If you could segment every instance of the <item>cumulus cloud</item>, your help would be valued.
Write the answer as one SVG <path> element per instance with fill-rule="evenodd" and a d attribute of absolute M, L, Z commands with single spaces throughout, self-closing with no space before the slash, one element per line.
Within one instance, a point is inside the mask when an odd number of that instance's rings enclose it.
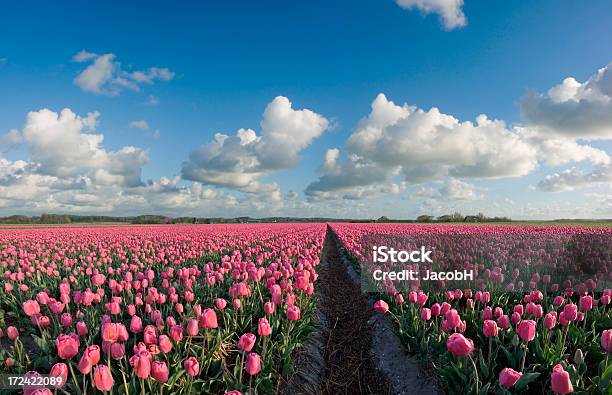
<path fill-rule="evenodd" d="M 549 89 L 547 93 L 530 93 L 521 100 L 521 109 L 523 116 L 528 124 L 539 127 L 544 132 L 573 138 L 586 139 L 612 139 L 612 62 L 599 70 L 585 82 L 581 83 L 572 77 L 566 78 L 559 84 Z"/>
<path fill-rule="evenodd" d="M 90 133 L 95 131 L 99 116 L 97 112 L 89 113 L 83 118 L 67 108 L 58 113 L 47 109 L 31 112 L 27 115 L 26 123 L 22 131 L 24 141 L 28 144 L 30 152 L 30 161 L 37 164 L 37 173 L 63 178 L 70 177 L 86 177 L 98 183 L 134 186 L 141 184 L 141 169 L 148 159 L 146 152 L 140 148 L 130 146 L 126 146 L 116 151 L 108 151 L 102 147 L 104 136 L 100 134 Z"/>
<path fill-rule="evenodd" d="M 363 158 L 356 155 L 351 155 L 344 161 L 332 164 L 326 163 L 320 168 L 325 172 L 318 180 L 310 184 L 305 190 L 305 194 L 312 198 L 325 199 L 334 198 L 336 194 L 343 193 L 348 197 L 354 198 L 363 196 L 363 192 L 358 193 L 354 193 L 355 189 L 371 186 L 375 184 L 386 184 L 391 182 L 394 176 L 399 175 L 400 167 L 389 168 L 372 161 Z"/>
<path fill-rule="evenodd" d="M 438 14 L 445 29 L 450 30 L 464 26 L 468 23 L 462 9 L 463 5 L 463 0 L 396 0 L 396 3 L 401 7 L 410 10 L 415 8 L 424 13 L 427 14 L 433 13 Z"/>
<path fill-rule="evenodd" d="M 583 187 L 590 187 L 598 185 L 603 185 L 612 186 L 612 166 L 596 166 L 590 171 L 585 171 L 574 167 L 547 176 L 536 185 L 536 189 L 547 192 L 556 192 L 571 191 Z"/>
<path fill-rule="evenodd" d="M 529 122 L 519 125 L 508 125 L 503 121 L 490 119 L 485 115 L 479 115 L 474 122 L 458 120 L 434 107 L 426 110 L 404 104 L 399 106 L 380 93 L 372 103 L 370 113 L 357 124 L 345 145 L 346 158 L 341 160 L 341 151 L 336 148 L 328 150 L 319 169 L 323 174 L 306 188 L 305 193 L 312 198 L 360 197 L 364 187 L 375 185 L 387 185 L 402 177 L 404 182 L 411 184 L 420 184 L 447 179 L 463 180 L 523 177 L 537 168 L 540 164 L 552 168 L 578 162 L 589 163 L 597 169 L 609 167 L 612 162 L 609 154 L 604 150 L 584 143 L 585 134 L 581 134 L 580 130 L 569 133 L 552 133 L 549 127 Z M 605 67 L 585 84 L 565 84 L 575 87 L 571 90 L 554 87 L 548 95 L 553 102 L 590 100 L 607 103 L 608 81 Z M 564 189 L 551 181 L 557 177 L 552 175 L 550 179 L 542 182 L 538 189 L 545 191 Z M 597 177 L 587 177 L 585 182 L 597 183 Z M 592 116 L 585 106 L 583 118 Z"/>
<path fill-rule="evenodd" d="M 212 141 L 203 145 L 191 153 L 188 161 L 182 165 L 182 178 L 207 184 L 237 189 L 246 192 L 271 192 L 278 189 L 278 185 L 274 183 L 267 184 L 260 182 L 261 178 L 276 170 L 291 168 L 297 164 L 299 153 L 329 128 L 329 121 L 322 116 L 307 109 L 294 110 L 290 101 L 285 97 L 279 96 L 269 103 L 263 114 L 260 135 L 251 129 L 239 129 L 234 136 L 217 133 Z"/>
<path fill-rule="evenodd" d="M 584 144 L 580 144 L 574 139 L 569 137 L 550 135 L 542 131 L 538 128 L 528 128 L 518 127 L 514 129 L 521 135 L 524 140 L 535 148 L 537 152 L 538 160 L 543 162 L 549 167 L 557 167 L 568 163 L 585 161 L 595 165 L 603 165 L 611 163 L 611 159 L 606 151 Z"/>
<path fill-rule="evenodd" d="M 328 192 L 340 192 L 352 187 L 388 182 L 400 173 L 408 183 L 422 183 L 447 178 L 495 178 L 518 177 L 528 174 L 537 166 L 537 150 L 516 131 L 506 126 L 504 122 L 490 119 L 483 115 L 478 116 L 475 123 L 467 121 L 463 122 L 434 108 L 427 111 L 405 104 L 400 106 L 387 99 L 383 94 L 379 94 L 373 102 L 368 116 L 360 121 L 347 141 L 346 148 L 350 155 L 344 162 L 338 162 L 339 151 L 328 151 L 321 169 L 324 174 L 320 179 L 307 187 L 306 194 L 313 195 Z"/>
<path fill-rule="evenodd" d="M 461 180 L 450 178 L 445 180 L 441 186 L 437 189 L 429 187 L 421 187 L 414 193 L 413 197 L 418 198 L 422 198 L 438 200 L 455 201 L 469 201 L 480 200 L 484 198 L 483 194 L 479 193 L 482 189 L 473 184 L 461 181 Z"/>
<path fill-rule="evenodd" d="M 148 158 L 143 148 L 127 146 L 112 151 L 104 147 L 104 136 L 97 132 L 100 114 L 94 112 L 84 115 L 78 115 L 68 108 L 58 113 L 46 109 L 28 113 L 24 127 L 9 135 L 20 139 L 28 156 L 26 160 L 10 160 L 0 156 L 0 210 L 6 214 L 20 213 L 39 214 L 44 212 L 86 214 L 130 215 L 151 212 L 167 215 L 182 215 L 203 217 L 259 215 L 306 215 L 312 207 L 292 191 L 282 194 L 279 185 L 273 182 L 265 183 L 257 179 L 240 189 L 244 194 L 217 187 L 218 183 L 186 181 L 179 175 L 146 181 L 141 180 L 141 171 Z M 321 133 L 314 124 L 324 128 L 323 118 L 306 110 L 273 107 L 288 104 L 278 99 L 263 116 L 261 137 L 247 130 L 238 131 L 236 139 L 249 147 L 247 153 L 257 159 L 262 175 L 296 162 L 299 152 Z M 274 161 L 260 161 L 257 157 L 284 138 L 282 132 L 299 134 L 284 157 L 276 157 Z"/>
<path fill-rule="evenodd" d="M 73 61 L 80 63 L 91 63 L 75 77 L 74 83 L 84 91 L 99 94 L 114 96 L 118 95 L 124 89 L 139 91 L 142 84 L 152 84 L 156 81 L 168 81 L 174 78 L 175 73 L 166 68 L 152 67 L 143 71 L 138 70 L 134 71 L 129 71 L 122 69 L 120 62 L 116 60 L 116 55 L 111 53 L 99 55 L 82 50 L 73 57 Z"/>
<path fill-rule="evenodd" d="M 483 195 L 478 193 L 478 188 L 473 184 L 461 181 L 454 178 L 450 178 L 442 186 L 439 191 L 440 195 L 443 199 L 452 200 L 478 200 L 483 198 Z"/>
<path fill-rule="evenodd" d="M 585 170 L 574 167 L 548 175 L 535 186 L 537 190 L 549 192 L 570 191 L 580 187 L 588 187 L 604 184 L 610 184 L 611 174 L 611 160 L 609 154 L 604 150 L 577 142 L 587 140 L 612 140 L 612 63 L 609 63 L 584 82 L 580 82 L 573 77 L 567 77 L 559 84 L 551 88 L 545 93 L 530 93 L 521 100 L 521 110 L 527 124 L 522 133 L 537 147 L 541 160 L 545 160 L 548 165 L 554 167 L 573 162 L 588 161 L 592 166 L 591 170 Z"/>

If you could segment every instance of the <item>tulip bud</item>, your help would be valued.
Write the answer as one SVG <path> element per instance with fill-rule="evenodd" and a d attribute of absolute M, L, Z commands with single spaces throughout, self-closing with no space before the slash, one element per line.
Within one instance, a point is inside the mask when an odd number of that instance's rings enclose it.
<path fill-rule="evenodd" d="M 246 360 L 245 369 L 250 376 L 253 376 L 259 373 L 261 369 L 261 363 L 259 355 L 256 353 L 249 353 L 247 356 Z"/>
<path fill-rule="evenodd" d="M 275 305 L 274 304 L 270 302 L 266 302 L 264 305 L 264 310 L 265 314 L 269 315 L 274 313 L 275 307 Z"/>
<path fill-rule="evenodd" d="M 578 348 L 575 352 L 574 357 L 574 363 L 578 365 L 584 363 L 584 356 L 582 350 Z"/>
<path fill-rule="evenodd" d="M 604 330 L 601 335 L 601 338 L 600 343 L 603 349 L 606 353 L 612 353 L 612 329 L 607 329 L 609 330 Z"/>
<path fill-rule="evenodd" d="M 240 349 L 244 351 L 249 352 L 251 351 L 254 345 L 256 340 L 256 336 L 254 334 L 250 333 L 246 333 L 241 336 L 239 340 L 239 344 L 238 345 Z"/>
<path fill-rule="evenodd" d="M 519 339 L 518 335 L 515 334 L 513 337 L 511 342 L 512 346 L 517 347 L 519 343 L 520 340 Z"/>
<path fill-rule="evenodd" d="M 564 370 L 561 364 L 558 364 L 553 367 L 553 370 L 551 376 L 551 387 L 553 391 L 558 394 L 567 394 L 573 392 L 573 386 L 568 372 Z"/>
<path fill-rule="evenodd" d="M 184 368 L 187 373 L 188 374 L 193 377 L 197 376 L 199 373 L 199 365 L 198 361 L 193 357 L 191 357 L 186 360 L 185 360 L 183 364 Z"/>
<path fill-rule="evenodd" d="M 258 332 L 259 336 L 263 336 L 263 337 L 271 335 L 272 331 L 272 330 L 267 319 L 263 317 L 259 318 L 258 325 Z"/>
<path fill-rule="evenodd" d="M 9 326 L 7 329 L 7 334 L 9 338 L 9 339 L 13 341 L 19 337 L 19 333 L 17 328 L 13 326 Z"/>
<path fill-rule="evenodd" d="M 86 323 L 82 321 L 80 321 L 76 323 L 77 334 L 82 337 L 88 334 L 88 329 Z"/>
<path fill-rule="evenodd" d="M 169 370 L 165 362 L 161 361 L 154 361 L 151 366 L 151 375 L 157 382 L 164 383 L 168 381 L 169 371 Z"/>
<path fill-rule="evenodd" d="M 188 321 L 187 329 L 186 331 L 187 335 L 192 336 L 196 336 L 198 333 L 199 329 L 198 325 L 198 321 L 194 319 L 192 319 Z"/>
<path fill-rule="evenodd" d="M 98 365 L 95 369 L 93 376 L 94 382 L 95 387 L 99 390 L 105 392 L 109 391 L 112 389 L 114 382 L 112 375 L 109 369 L 106 365 Z"/>

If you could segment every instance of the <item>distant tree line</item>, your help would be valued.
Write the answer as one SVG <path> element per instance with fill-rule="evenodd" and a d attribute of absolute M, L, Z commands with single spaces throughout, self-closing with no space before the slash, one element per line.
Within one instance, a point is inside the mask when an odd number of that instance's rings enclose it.
<path fill-rule="evenodd" d="M 0 217 L 0 224 L 17 224 L 30 225 L 65 224 L 108 223 L 143 224 L 193 224 L 272 223 L 311 222 L 368 222 L 391 223 L 410 223 L 447 222 L 451 223 L 460 222 L 510 222 L 511 218 L 503 217 L 488 217 L 481 213 L 465 216 L 460 213 L 456 212 L 451 214 L 435 217 L 431 215 L 421 215 L 414 220 L 401 220 L 393 219 L 383 216 L 376 220 L 370 219 L 345 219 L 318 217 L 307 218 L 289 217 L 270 217 L 262 218 L 240 217 L 229 218 L 217 217 L 204 218 L 198 217 L 171 217 L 160 215 L 116 216 L 77 215 L 61 214 L 42 214 L 38 216 L 13 215 L 5 217 Z"/>
<path fill-rule="evenodd" d="M 485 222 L 511 222 L 512 220 L 507 217 L 488 217 L 482 213 L 479 213 L 475 215 L 464 215 L 458 212 L 456 212 L 451 214 L 443 215 L 436 217 L 429 215 L 421 215 L 417 217 L 416 222 L 428 223 L 429 222 L 458 223 L 456 222 L 472 222 L 476 223 Z"/>
<path fill-rule="evenodd" d="M 367 220 L 357 220 L 316 217 L 310 218 L 282 217 L 253 218 L 249 217 L 237 217 L 233 218 L 213 217 L 209 218 L 191 217 L 171 217 L 160 215 L 116 216 L 77 215 L 61 214 L 42 214 L 38 216 L 14 215 L 4 217 L 0 217 L 0 224 L 25 225 L 74 224 L 99 223 L 151 224 L 206 224 L 225 223 L 229 224 L 244 223 L 279 223 L 302 222 L 367 222 Z"/>
<path fill-rule="evenodd" d="M 166 216 L 156 215 L 124 216 L 105 216 L 83 215 L 53 214 L 42 214 L 39 216 L 14 215 L 5 217 L 0 217 L 0 224 L 72 224 L 95 223 L 115 223 L 138 224 L 158 224 L 181 223 L 210 223 L 205 219 L 190 217 L 185 217 L 171 218 Z"/>

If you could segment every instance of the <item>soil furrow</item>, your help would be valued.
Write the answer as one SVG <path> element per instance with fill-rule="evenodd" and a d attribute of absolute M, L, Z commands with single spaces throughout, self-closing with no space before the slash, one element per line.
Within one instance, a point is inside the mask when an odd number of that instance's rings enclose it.
<path fill-rule="evenodd" d="M 370 351 L 372 346 L 370 318 L 373 314 L 373 310 L 369 303 L 367 298 L 350 278 L 347 273 L 346 266 L 342 263 L 336 242 L 330 230 L 328 228 L 323 253 L 323 258 L 319 271 L 320 278 L 317 282 L 317 293 L 319 300 L 319 307 L 330 326 L 329 333 L 324 353 L 325 367 L 321 389 L 323 394 L 386 394 L 390 393 L 388 384 L 384 376 L 376 367 Z"/>

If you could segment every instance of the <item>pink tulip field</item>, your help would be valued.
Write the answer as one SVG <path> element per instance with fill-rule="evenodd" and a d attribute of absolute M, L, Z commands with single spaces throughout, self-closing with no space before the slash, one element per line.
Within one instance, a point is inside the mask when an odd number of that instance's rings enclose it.
<path fill-rule="evenodd" d="M 312 295 L 325 229 L 324 224 L 290 225 L 73 227 L 4 229 L 0 232 L 0 255 L 2 280 L 1 299 L 3 348 L 1 352 L 3 373 L 59 376 L 64 381 L 55 388 L 37 389 L 38 393 L 84 393 L 100 391 L 107 393 L 248 393 L 270 393 L 278 390 L 279 376 L 290 374 L 292 351 L 314 329 L 310 324 L 314 302 Z"/>
<path fill-rule="evenodd" d="M 390 321 L 406 353 L 419 360 L 423 373 L 446 394 L 609 394 L 612 388 L 612 315 L 611 311 L 612 249 L 612 229 L 552 226 L 495 226 L 335 223 L 331 224 L 160 225 L 148 226 L 36 227 L 0 228 L 0 373 L 61 378 L 56 384 L 42 388 L 25 388 L 27 394 L 147 393 L 166 394 L 254 394 L 285 393 L 286 379 L 300 368 L 295 357 L 311 334 L 318 330 L 316 321 L 318 268 L 325 257 L 326 233 L 336 237 L 343 257 L 360 276 L 371 276 L 364 245 L 366 237 L 391 235 L 439 245 L 432 257 L 445 269 L 474 269 L 477 278 L 471 283 L 411 281 L 403 288 L 392 282 L 383 282 L 381 289 L 373 293 L 371 307 L 377 316 Z"/>
<path fill-rule="evenodd" d="M 535 394 L 556 393 L 608 394 L 612 392 L 612 365 L 609 361 L 612 350 L 612 316 L 610 303 L 612 291 L 609 287 L 612 279 L 612 228 L 503 226 L 356 224 L 333 224 L 333 229 L 344 246 L 345 252 L 357 272 L 364 276 L 371 274 L 372 267 L 364 263 L 368 252 L 361 244 L 367 235 L 397 235 L 430 241 L 441 236 L 468 236 L 461 239 L 454 239 L 443 254 L 436 252 L 449 268 L 471 268 L 478 274 L 471 288 L 455 288 L 451 282 L 438 281 L 426 291 L 424 282 L 413 281 L 408 288 L 398 289 L 391 283 L 386 283 L 373 308 L 390 317 L 406 350 L 418 357 L 424 367 L 440 378 L 449 393 L 487 394 L 531 393 Z M 580 280 L 570 280 L 582 273 Z"/>

